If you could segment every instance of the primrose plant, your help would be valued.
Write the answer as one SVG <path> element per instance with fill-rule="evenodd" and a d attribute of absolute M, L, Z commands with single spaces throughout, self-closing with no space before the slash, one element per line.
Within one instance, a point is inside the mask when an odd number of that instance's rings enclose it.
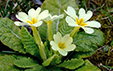
<path fill-rule="evenodd" d="M 67 10 L 63 10 L 64 14 L 57 15 L 53 15 L 49 13 L 49 10 L 40 11 L 42 10 L 39 6 L 36 10 L 32 8 L 28 11 L 28 16 L 27 14 L 23 12 L 19 12 L 16 16 L 16 18 L 20 21 L 16 21 L 13 23 L 17 26 L 22 26 L 20 31 L 21 35 L 20 40 L 22 41 L 24 48 L 26 51 L 29 50 L 31 50 L 26 53 L 31 53 L 31 55 L 33 55 L 35 51 L 36 53 L 35 57 L 39 59 L 41 61 L 34 62 L 36 60 L 32 60 L 28 58 L 23 58 L 19 60 L 17 58 L 14 62 L 14 66 L 15 65 L 18 67 L 27 69 L 25 70 L 27 71 L 35 71 L 39 68 L 41 70 L 43 70 L 43 67 L 47 68 L 52 66 L 53 68 L 55 67 L 67 69 L 74 69 L 78 71 L 82 71 L 78 69 L 80 69 L 88 67 L 87 64 L 88 62 L 91 66 L 91 63 L 87 60 L 83 61 L 85 60 L 81 59 L 87 57 L 87 55 L 89 56 L 94 53 L 95 50 L 93 49 L 97 49 L 96 42 L 95 40 L 97 40 L 98 36 L 97 36 L 100 31 L 93 29 L 94 28 L 100 28 L 101 26 L 101 24 L 99 22 L 95 21 L 87 21 L 92 17 L 93 13 L 93 12 L 90 11 L 86 12 L 85 11 L 83 8 L 80 8 L 79 11 L 76 11 L 73 7 L 69 6 L 68 5 Z M 60 23 L 60 27 L 56 33 L 53 33 L 53 29 L 55 29 L 52 27 L 55 20 L 56 21 L 59 19 L 61 19 L 67 23 L 64 23 Z M 42 26 L 46 25 L 46 27 L 47 33 L 43 33 L 47 38 L 46 41 L 44 40 L 43 39 L 40 33 L 39 29 L 42 31 L 44 31 L 39 28 Z M 68 33 L 64 34 L 63 33 L 63 32 L 59 30 L 61 29 L 63 25 L 64 25 L 67 24 L 68 27 L 70 27 L 72 31 Z M 27 25 L 30 26 L 33 32 L 32 36 L 23 25 Z M 84 31 L 80 32 L 79 31 L 81 27 Z M 85 39 L 88 38 L 88 40 L 84 40 L 83 39 L 85 36 Z M 23 62 L 24 61 L 29 64 L 28 65 Z M 26 36 L 22 37 L 22 36 L 26 34 L 27 34 Z M 30 38 L 31 42 L 29 44 L 29 40 Z M 93 67 L 93 68 L 99 69 L 94 66 Z M 90 40 L 90 39 L 94 40 L 94 42 Z M 28 38 L 26 39 L 24 41 L 24 38 Z M 56 25 L 57 24 L 53 25 L 56 26 Z M 35 45 L 35 46 L 33 45 L 34 43 Z M 31 69 L 31 70 L 29 69 L 30 67 Z M 101 42 L 100 40 L 99 42 Z M 100 43 L 99 45 L 101 45 Z M 93 53 L 91 53 L 92 51 Z M 37 63 L 39 62 L 39 64 Z M 87 42 L 88 41 L 88 44 Z M 93 43 L 95 44 L 92 44 Z M 29 45 L 31 46 L 28 46 Z M 92 47 L 94 48 L 91 48 Z M 35 49 L 36 48 L 38 49 Z"/>
<path fill-rule="evenodd" d="M 88 27 L 93 27 L 100 28 L 100 26 L 101 26 L 99 22 L 95 21 L 86 21 L 88 20 L 92 17 L 93 13 L 90 11 L 89 10 L 86 14 L 85 11 L 82 7 L 79 11 L 79 16 L 76 15 L 76 11 L 70 6 L 69 7 L 68 5 L 67 10 L 68 11 L 64 10 L 66 14 L 70 15 L 65 18 L 67 19 L 65 19 L 69 26 L 75 27 L 73 31 L 71 33 L 67 34 L 63 37 L 62 36 L 60 32 L 57 32 L 57 33 L 53 35 L 52 32 L 52 26 L 51 28 L 52 21 L 56 20 L 57 19 L 63 18 L 64 15 L 62 14 L 57 16 L 57 15 L 52 16 L 48 11 L 49 10 L 45 10 L 41 12 L 41 8 L 39 6 L 35 11 L 34 9 L 30 9 L 28 12 L 28 16 L 27 14 L 23 12 L 20 12 L 15 16 L 21 21 L 23 22 L 16 21 L 15 24 L 15 25 L 20 26 L 27 25 L 31 26 L 33 33 L 34 38 L 36 43 L 38 44 L 39 48 L 40 55 L 44 62 L 45 61 L 48 59 L 44 50 L 45 48 L 43 43 L 40 37 L 40 35 L 37 29 L 36 28 L 36 27 L 40 27 L 42 24 L 44 20 L 47 24 L 47 31 L 48 39 L 50 42 L 50 46 L 51 44 L 50 49 L 51 47 L 54 51 L 55 56 L 56 55 L 60 55 L 55 51 L 57 51 L 63 56 L 67 56 L 68 52 L 70 51 L 74 51 L 76 47 L 75 43 L 74 45 L 73 43 L 72 45 L 73 39 L 72 37 L 76 35 L 80 28 L 80 27 L 83 28 L 86 33 L 91 34 L 95 31 L 94 30 Z"/>

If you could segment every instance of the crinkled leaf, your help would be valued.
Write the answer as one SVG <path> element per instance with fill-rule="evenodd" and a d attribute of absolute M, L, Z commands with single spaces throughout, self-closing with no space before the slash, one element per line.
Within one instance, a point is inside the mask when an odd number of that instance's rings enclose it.
<path fill-rule="evenodd" d="M 20 33 L 21 39 L 23 44 L 26 51 L 27 52 L 31 54 L 32 55 L 37 56 L 35 57 L 40 57 L 39 52 L 38 46 L 35 41 L 33 37 L 31 35 L 24 26 L 23 28 L 22 26 Z"/>
<path fill-rule="evenodd" d="M 23 48 L 22 43 L 20 39 L 20 32 L 19 28 L 15 26 L 13 21 L 7 18 L 0 18 L 0 39 L 2 43 L 15 51 L 19 51 L 20 52 L 25 53 L 24 49 Z"/>
<path fill-rule="evenodd" d="M 53 15 L 65 14 L 64 11 L 65 10 L 66 10 L 68 6 L 71 6 L 75 8 L 76 9 L 78 9 L 78 7 L 75 1 L 76 0 L 61 0 L 63 1 L 59 0 L 52 0 L 54 1 L 49 0 L 45 0 L 43 3 L 41 8 L 44 10 L 47 10 L 45 9 L 49 10 L 49 12 Z M 56 30 L 57 32 L 58 28 L 55 27 L 58 27 L 58 24 L 63 24 L 62 25 L 66 23 L 64 19 L 65 19 L 65 17 L 62 19 L 53 21 L 52 24 L 52 30 L 53 34 L 56 33 Z M 44 24 L 40 27 L 39 28 L 39 32 L 41 36 L 43 39 L 47 39 L 47 24 L 46 23 L 42 23 Z M 62 26 L 59 25 L 59 26 L 60 27 Z"/>
<path fill-rule="evenodd" d="M 7 55 L 3 56 L 0 56 L 0 71 L 21 71 L 13 65 L 14 61 L 16 60 L 13 56 Z"/>
<path fill-rule="evenodd" d="M 77 46 L 76 51 L 80 51 L 85 52 L 94 51 L 99 47 L 96 45 L 102 46 L 102 44 L 103 44 L 105 40 L 104 39 L 103 33 L 99 30 L 96 30 L 95 28 L 95 32 L 92 34 L 87 34 L 83 32 L 77 34 L 77 35 L 74 39 L 74 44 Z"/>
<path fill-rule="evenodd" d="M 45 9 L 49 10 L 49 11 L 52 15 L 56 15 L 54 14 L 58 15 L 64 13 L 64 10 L 66 10 L 68 6 L 71 6 L 75 8 L 76 9 L 78 9 L 78 7 L 75 1 L 76 0 L 61 0 L 63 1 L 59 0 L 55 0 L 53 1 L 49 0 L 45 0 L 42 5 L 42 9 L 47 10 Z M 54 10 L 53 11 L 53 9 L 54 9 Z"/>
<path fill-rule="evenodd" d="M 65 61 L 59 65 L 57 66 L 66 68 L 71 69 L 75 69 L 83 65 L 84 64 L 84 60 L 82 59 L 75 59 L 77 58 Z"/>
<path fill-rule="evenodd" d="M 41 71 L 41 70 L 43 66 L 39 65 L 37 65 L 32 68 L 24 70 L 26 71 Z"/>
<path fill-rule="evenodd" d="M 34 60 L 30 58 L 22 58 L 18 60 L 15 60 L 14 65 L 18 66 L 16 67 L 25 68 L 30 68 L 35 66 L 38 65 L 37 61 Z"/>
<path fill-rule="evenodd" d="M 78 52 L 73 55 L 74 58 L 85 58 L 90 56 L 96 52 L 94 51 L 90 51 L 92 52 Z"/>
<path fill-rule="evenodd" d="M 91 63 L 90 62 L 89 60 L 85 60 L 85 64 L 76 70 L 74 71 L 102 71 L 100 69 L 95 66 Z"/>

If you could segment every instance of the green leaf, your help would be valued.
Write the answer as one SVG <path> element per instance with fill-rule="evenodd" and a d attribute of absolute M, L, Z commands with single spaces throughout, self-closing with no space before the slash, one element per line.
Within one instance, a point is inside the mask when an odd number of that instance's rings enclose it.
<path fill-rule="evenodd" d="M 38 65 L 37 61 L 34 60 L 30 58 L 22 58 L 18 60 L 15 60 L 14 65 L 18 66 L 16 67 L 25 68 L 30 68 L 35 66 Z"/>
<path fill-rule="evenodd" d="M 82 70 L 87 71 L 102 71 L 100 69 L 95 66 L 91 63 L 90 62 L 89 60 L 85 60 L 85 64 L 76 70 L 74 71 L 84 71 Z"/>
<path fill-rule="evenodd" d="M 22 53 L 25 53 L 24 48 L 23 48 L 20 36 L 19 32 L 20 34 L 20 29 L 19 28 L 15 26 L 13 21 L 7 18 L 0 18 L 0 39 L 2 43 L 15 51 L 18 51 Z"/>
<path fill-rule="evenodd" d="M 49 0 L 45 0 L 42 5 L 42 9 L 44 9 L 45 11 L 45 9 L 49 10 L 49 11 L 52 15 L 57 14 L 58 15 L 60 11 L 60 14 L 64 13 L 64 10 L 67 9 L 68 6 L 71 6 L 75 8 L 76 9 L 78 9 L 78 7 L 75 1 L 76 0 L 61 0 L 63 1 L 59 0 L 55 0 L 53 1 Z"/>
<path fill-rule="evenodd" d="M 73 55 L 74 58 L 85 58 L 90 56 L 96 52 L 94 51 L 90 51 L 92 52 L 78 52 Z"/>
<path fill-rule="evenodd" d="M 65 61 L 59 65 L 57 66 L 66 68 L 71 69 L 75 69 L 83 65 L 84 64 L 84 60 L 82 59 L 78 59 L 74 58 L 76 59 L 70 59 L 72 60 Z"/>
<path fill-rule="evenodd" d="M 66 10 L 68 6 L 72 6 L 74 8 L 78 10 L 78 7 L 75 1 L 76 0 L 61 0 L 63 1 L 59 0 L 52 0 L 54 1 L 49 0 L 45 0 L 43 3 L 41 8 L 44 10 L 47 10 L 45 9 L 49 10 L 49 12 L 53 15 L 65 14 L 64 11 L 65 10 Z M 58 29 L 59 28 L 55 28 L 58 27 L 58 23 L 59 24 L 64 24 L 66 23 L 64 19 L 65 19 L 65 17 L 62 19 L 53 21 L 52 24 L 52 31 L 54 35 Z M 41 36 L 44 40 L 47 39 L 47 24 L 46 23 L 42 23 L 44 24 L 40 27 L 39 28 L 39 32 Z M 59 25 L 59 26 L 60 27 L 62 26 Z"/>
<path fill-rule="evenodd" d="M 21 40 L 23 44 L 26 51 L 26 52 L 30 53 L 30 54 L 35 56 L 38 57 L 40 56 L 39 53 L 38 45 L 36 43 L 34 39 L 31 35 L 27 30 L 25 27 L 22 27 L 20 32 Z"/>
<path fill-rule="evenodd" d="M 78 51 L 87 52 L 94 51 L 99 47 L 96 45 L 102 46 L 105 40 L 103 34 L 100 30 L 95 30 L 97 29 L 93 30 L 96 31 L 92 34 L 87 34 L 83 32 L 78 33 L 76 37 L 74 39 L 74 44 L 75 44 L 77 48 L 75 49 L 78 53 Z"/>
<path fill-rule="evenodd" d="M 3 56 L 0 56 L 0 71 L 21 71 L 13 65 L 14 61 L 16 60 L 13 56 L 7 55 Z"/>
<path fill-rule="evenodd" d="M 54 55 L 50 57 L 41 64 L 44 66 L 48 66 L 54 58 L 56 55 L 55 53 Z"/>

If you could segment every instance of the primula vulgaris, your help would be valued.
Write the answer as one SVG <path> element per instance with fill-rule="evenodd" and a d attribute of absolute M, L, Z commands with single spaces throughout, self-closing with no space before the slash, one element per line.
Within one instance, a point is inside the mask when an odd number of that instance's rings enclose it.
<path fill-rule="evenodd" d="M 68 34 L 63 37 L 62 36 L 58 31 L 56 35 L 55 33 L 53 37 L 54 39 L 55 40 L 50 42 L 50 43 L 52 47 L 53 50 L 58 51 L 61 55 L 66 56 L 68 52 L 68 51 L 72 51 L 77 47 L 73 44 L 71 44 L 73 41 L 72 36 L 71 38 L 69 34 Z"/>
<path fill-rule="evenodd" d="M 48 10 L 45 10 L 41 12 L 41 8 L 39 7 L 36 10 L 32 8 L 28 11 L 28 15 L 25 13 L 24 12 L 19 12 L 18 15 L 15 16 L 17 17 L 19 20 L 22 21 L 22 22 L 17 21 L 15 22 L 15 25 L 17 25 L 17 26 L 22 26 L 23 25 L 35 26 L 35 27 L 39 27 L 43 22 L 42 19 L 45 19 L 46 17 L 48 17 L 49 13 L 48 13 Z M 40 12 L 41 12 L 41 13 Z"/>
<path fill-rule="evenodd" d="M 53 25 L 51 25 L 54 20 L 59 19 L 64 17 L 64 14 L 58 15 L 59 16 L 55 15 L 53 17 L 50 13 L 49 16 L 47 18 L 46 17 L 44 21 L 47 23 L 47 27 L 48 39 L 50 42 L 53 38 L 52 31 L 52 27 L 51 26 Z"/>
<path fill-rule="evenodd" d="M 64 10 L 66 14 L 70 15 L 65 18 L 67 19 L 65 19 L 69 26 L 75 27 L 79 27 L 83 28 L 86 33 L 87 33 L 91 34 L 95 31 L 91 28 L 90 27 L 100 28 L 101 26 L 101 24 L 99 22 L 95 21 L 87 21 L 92 17 L 93 13 L 90 11 L 87 12 L 87 14 L 83 8 L 80 9 L 78 14 L 80 15 L 78 16 L 77 17 L 76 12 L 73 7 L 69 6 L 68 5 L 67 10 L 68 11 Z"/>

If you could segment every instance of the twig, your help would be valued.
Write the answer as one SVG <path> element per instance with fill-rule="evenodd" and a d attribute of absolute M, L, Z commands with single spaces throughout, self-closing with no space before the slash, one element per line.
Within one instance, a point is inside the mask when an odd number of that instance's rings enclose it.
<path fill-rule="evenodd" d="M 104 46 L 97 49 L 96 51 L 98 51 L 104 48 L 105 47 L 107 46 L 105 44 Z"/>
<path fill-rule="evenodd" d="M 101 63 L 97 65 L 99 66 L 97 67 L 103 67 L 109 71 L 112 71 L 112 69 L 110 69 L 105 66 Z"/>

